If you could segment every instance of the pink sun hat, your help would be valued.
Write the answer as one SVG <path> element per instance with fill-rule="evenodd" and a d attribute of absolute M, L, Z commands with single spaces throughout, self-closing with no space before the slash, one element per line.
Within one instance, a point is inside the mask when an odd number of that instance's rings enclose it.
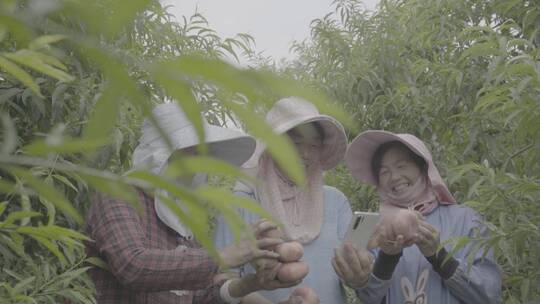
<path fill-rule="evenodd" d="M 345 162 L 352 175 L 358 180 L 371 185 L 377 186 L 377 181 L 372 172 L 372 160 L 375 152 L 382 144 L 393 141 L 398 141 L 404 144 L 416 154 L 422 157 L 425 161 L 428 167 L 427 175 L 431 185 L 441 203 L 456 203 L 455 199 L 444 182 L 438 170 L 433 161 L 431 153 L 422 141 L 414 135 L 404 133 L 400 134 L 379 130 L 368 130 L 360 134 L 352 141 L 347 150 L 345 157 Z"/>
<path fill-rule="evenodd" d="M 321 152 L 321 165 L 324 170 L 328 170 L 334 168 L 344 157 L 347 146 L 347 136 L 341 123 L 334 118 L 320 113 L 315 105 L 301 98 L 293 96 L 281 99 L 275 103 L 266 116 L 266 120 L 276 133 L 282 134 L 298 126 L 309 123 L 317 122 L 322 128 L 324 133 L 323 146 Z"/>

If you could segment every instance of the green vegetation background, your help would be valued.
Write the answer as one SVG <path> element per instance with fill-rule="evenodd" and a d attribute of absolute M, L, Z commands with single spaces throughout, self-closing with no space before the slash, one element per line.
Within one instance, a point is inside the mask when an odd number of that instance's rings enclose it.
<path fill-rule="evenodd" d="M 131 168 L 130 155 L 137 142 L 140 123 L 154 105 L 166 101 L 178 101 L 198 127 L 200 110 L 214 125 L 232 121 L 266 141 L 279 162 L 299 181 L 303 178 L 293 150 L 286 139 L 273 135 L 262 122 L 260 112 L 280 96 L 299 95 L 313 101 L 325 111 L 344 122 L 351 138 L 364 129 L 380 129 L 414 133 L 427 142 L 455 197 L 484 215 L 492 236 L 475 249 L 493 248 L 503 271 L 504 303 L 536 303 L 540 301 L 540 229 L 540 93 L 540 71 L 539 52 L 540 5 L 535 1 L 513 0 L 382 0 L 376 13 L 364 11 L 359 0 L 335 0 L 334 11 L 312 23 L 311 38 L 292 46 L 299 58 L 278 64 L 252 51 L 253 39 L 244 33 L 232 38 L 220 38 L 199 14 L 177 22 L 157 1 L 141 0 L 58 1 L 54 0 L 5 0 L 0 3 L 0 117 L 2 121 L 0 159 L 0 303 L 58 303 L 67 298 L 76 303 L 94 303 L 93 288 L 85 272 L 90 264 L 103 266 L 100 260 L 89 260 L 84 256 L 82 227 L 84 214 L 90 203 L 92 191 L 99 190 L 136 204 L 131 186 L 172 188 L 170 180 L 142 172 L 125 173 Z M 212 251 L 208 236 L 214 212 L 225 213 L 238 232 L 243 226 L 231 211 L 234 207 L 257 208 L 252 202 L 235 200 L 222 182 L 200 191 L 176 188 L 175 195 L 186 201 L 194 218 L 189 224 L 204 245 Z M 327 174 L 326 180 L 345 192 L 356 210 L 377 209 L 375 189 L 356 183 L 342 165 Z M 231 180 L 243 174 L 225 164 L 202 157 L 175 164 L 181 172 L 202 170 Z M 250 69 L 240 69 L 221 60 L 226 57 L 236 60 L 240 55 L 250 59 Z M 453 246 L 460 249 L 469 239 L 454 239 Z M 179 209 L 178 216 L 187 218 Z"/>

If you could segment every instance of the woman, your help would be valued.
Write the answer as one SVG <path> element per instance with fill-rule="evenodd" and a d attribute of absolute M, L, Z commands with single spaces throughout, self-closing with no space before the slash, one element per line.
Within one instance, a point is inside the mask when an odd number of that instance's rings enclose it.
<path fill-rule="evenodd" d="M 343 238 L 352 215 L 349 204 L 345 196 L 338 189 L 323 185 L 323 172 L 336 166 L 344 156 L 347 142 L 343 127 L 333 118 L 319 113 L 315 106 L 304 100 L 294 97 L 290 97 L 278 101 L 266 115 L 267 122 L 278 134 L 286 134 L 293 142 L 300 156 L 306 175 L 307 181 L 305 185 L 295 185 L 269 155 L 264 151 L 255 156 L 243 166 L 253 170 L 260 182 L 257 187 L 243 184 L 236 187 L 237 195 L 251 198 L 259 201 L 266 210 L 283 223 L 283 231 L 286 240 L 293 240 L 302 243 L 304 247 L 303 262 L 307 263 L 310 269 L 302 284 L 308 286 L 317 293 L 321 303 L 345 303 L 345 298 L 338 278 L 332 269 L 331 261 L 334 251 Z M 241 303 L 267 303 L 262 297 L 274 304 L 287 299 L 291 293 L 291 288 L 258 293 L 259 299 L 252 295 L 244 299 Z M 225 246 L 233 240 L 232 234 L 222 219 L 219 219 L 215 237 L 216 246 L 221 247 Z M 259 219 L 257 215 L 240 210 L 241 216 L 248 222 L 253 222 Z M 244 272 L 254 271 L 249 267 L 244 267 L 239 271 Z"/>
<path fill-rule="evenodd" d="M 382 217 L 391 217 L 397 210 L 407 208 L 414 210 L 421 214 L 418 230 L 411 240 L 406 240 L 402 234 L 393 239 L 383 225 L 374 234 L 378 248 L 372 273 L 363 287 L 355 288 L 359 298 L 366 303 L 398 303 L 449 304 L 458 303 L 477 304 L 501 302 L 501 274 L 490 250 L 484 257 L 483 249 L 473 253 L 472 259 L 468 259 L 468 255 L 474 247 L 475 243 L 470 243 L 450 257 L 444 247 L 438 250 L 442 242 L 454 237 L 466 236 L 471 237 L 486 237 L 487 229 L 482 223 L 479 215 L 469 207 L 457 205 L 434 164 L 430 153 L 422 141 L 410 134 L 398 134 L 382 131 L 366 131 L 353 140 L 349 147 L 345 158 L 347 165 L 353 176 L 362 182 L 376 186 L 380 200 L 380 212 Z"/>
<path fill-rule="evenodd" d="M 86 231 L 94 241 L 87 244 L 88 257 L 99 257 L 107 263 L 108 269 L 93 268 L 89 271 L 97 290 L 97 303 L 103 304 L 108 303 L 229 303 L 231 298 L 241 296 L 266 287 L 267 282 L 256 276 L 214 282 L 214 277 L 218 272 L 218 265 L 194 239 L 192 233 L 161 200 L 165 197 L 175 199 L 165 191 L 159 190 L 149 192 L 137 189 L 142 212 L 138 212 L 126 202 L 101 195 L 97 196 L 87 215 Z M 194 127 L 176 103 L 158 105 L 153 111 L 154 116 L 171 141 L 172 150 L 151 122 L 145 119 L 139 144 L 133 153 L 134 169 L 145 169 L 156 174 L 164 174 L 174 153 L 193 154 L 200 143 Z M 212 156 L 239 166 L 251 156 L 255 148 L 255 140 L 243 133 L 209 125 L 203 120 L 207 145 Z M 219 254 L 225 268 L 236 267 L 258 258 L 278 258 L 275 253 L 261 248 L 282 243 L 278 238 L 263 238 L 255 244 L 247 240 L 224 248 Z M 188 188 L 206 182 L 198 175 L 180 178 L 177 182 Z M 276 227 L 272 223 L 260 221 L 254 224 L 254 233 L 258 235 Z M 175 202 L 189 215 L 189 209 L 185 208 L 180 200 Z"/>

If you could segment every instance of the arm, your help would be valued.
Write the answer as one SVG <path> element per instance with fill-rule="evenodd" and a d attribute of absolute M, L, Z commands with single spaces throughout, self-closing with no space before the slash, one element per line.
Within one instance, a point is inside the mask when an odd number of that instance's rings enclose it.
<path fill-rule="evenodd" d="M 448 253 L 444 247 L 440 251 L 435 250 L 440 246 L 439 236 L 439 232 L 434 226 L 422 221 L 420 223 L 417 245 L 422 253 L 432 265 L 435 272 L 437 272 L 450 292 L 466 304 L 497 303 L 501 303 L 501 275 L 498 267 L 494 260 L 493 254 L 491 250 L 484 256 L 484 250 L 479 250 L 469 259 L 472 248 L 478 247 L 477 241 L 472 241 L 459 251 L 452 257 L 448 257 Z M 465 226 L 463 230 L 465 235 L 474 240 L 478 238 L 484 239 L 488 237 L 487 228 L 481 223 L 481 219 L 471 209 L 463 222 Z"/>
<path fill-rule="evenodd" d="M 130 288 L 147 291 L 156 291 L 176 289 L 185 289 L 189 290 L 204 289 L 210 282 L 218 267 L 203 249 L 188 248 L 168 250 L 158 249 L 150 249 L 145 247 L 145 232 L 142 228 L 140 216 L 134 208 L 126 203 L 103 196 L 98 196 L 94 203 L 93 210 L 96 221 L 89 231 L 91 236 L 95 241 L 96 247 L 106 260 L 110 270 L 117 279 L 124 285 Z"/>
<path fill-rule="evenodd" d="M 365 303 L 381 303 L 383 299 L 386 295 L 390 286 L 392 275 L 401 257 L 401 253 L 389 255 L 380 250 L 379 250 L 372 272 L 365 286 L 358 288 L 355 290 L 358 297 Z"/>
<path fill-rule="evenodd" d="M 366 285 L 356 289 L 357 296 L 363 301 L 369 303 L 381 303 L 381 302 L 387 293 L 390 286 L 393 273 L 401 258 L 403 248 L 408 246 L 405 242 L 404 237 L 399 234 L 395 240 L 389 240 L 386 228 L 382 225 L 378 225 L 375 230 L 373 238 L 373 244 L 379 247 L 379 250 L 373 267 L 373 271 L 370 276 Z"/>
<path fill-rule="evenodd" d="M 476 240 L 464 247 L 463 258 L 451 258 L 446 264 L 450 265 L 455 264 L 455 269 L 453 273 L 449 273 L 448 277 L 443 276 L 445 264 L 442 267 L 443 272 L 440 272 L 445 284 L 454 295 L 466 304 L 502 303 L 501 288 L 502 281 L 500 270 L 494 259 L 492 250 L 489 250 L 485 257 L 483 257 L 484 250 L 478 250 L 470 263 L 467 256 L 476 245 Z M 481 222 L 479 217 L 475 215 L 472 220 L 473 225 L 469 230 L 468 236 L 473 238 L 478 230 L 480 237 L 485 238 L 489 235 L 487 229 Z M 444 255 L 445 250 L 441 250 L 442 254 Z M 442 261 L 441 257 L 436 259 Z"/>

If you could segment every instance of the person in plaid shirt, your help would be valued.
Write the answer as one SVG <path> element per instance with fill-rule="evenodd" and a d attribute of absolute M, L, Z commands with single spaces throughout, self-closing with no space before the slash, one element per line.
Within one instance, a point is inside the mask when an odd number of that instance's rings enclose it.
<path fill-rule="evenodd" d="M 95 267 L 88 270 L 97 290 L 97 300 L 98 304 L 119 303 L 239 303 L 237 299 L 255 290 L 281 288 L 284 284 L 266 279 L 264 274 L 247 275 L 241 278 L 218 279 L 219 266 L 193 238 L 191 231 L 179 221 L 160 199 L 169 194 L 159 189 L 150 194 L 138 188 L 137 192 L 142 208 L 142 214 L 127 202 L 97 194 L 87 215 L 86 231 L 93 241 L 87 243 L 87 256 L 98 257 L 105 261 L 107 269 Z M 177 151 L 189 154 L 194 152 L 199 141 L 193 126 L 176 103 L 158 105 L 153 111 L 153 115 L 172 142 L 172 150 L 161 137 L 160 133 L 147 118 L 144 123 L 140 142 L 133 154 L 133 169 L 144 168 L 156 174 L 164 173 L 170 158 Z M 209 125 L 203 118 L 207 146 L 211 155 L 235 165 L 240 165 L 251 156 L 255 148 L 255 139 L 240 132 Z M 282 239 L 263 238 L 254 242 L 246 239 L 222 249 L 219 253 L 225 268 L 236 267 L 258 258 L 278 258 L 277 253 L 262 249 L 282 243 Z M 252 226 L 256 236 L 276 227 L 273 223 L 263 220 Z M 193 179 L 194 186 L 204 180 L 198 173 Z M 181 201 L 176 200 L 179 205 L 183 209 Z"/>

